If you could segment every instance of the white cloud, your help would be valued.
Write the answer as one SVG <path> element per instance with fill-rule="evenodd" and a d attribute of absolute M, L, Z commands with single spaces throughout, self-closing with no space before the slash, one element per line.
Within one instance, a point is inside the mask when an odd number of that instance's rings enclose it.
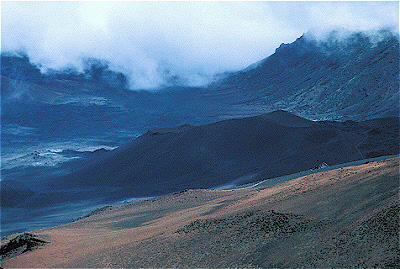
<path fill-rule="evenodd" d="M 200 85 L 206 83 L 216 73 L 241 69 L 271 54 L 282 43 L 289 43 L 310 29 L 318 29 L 324 31 L 339 27 L 351 30 L 369 30 L 385 26 L 394 27 L 398 32 L 398 2 L 392 2 L 2 2 L 2 51 L 25 50 L 34 62 L 42 64 L 46 68 L 58 69 L 72 65 L 82 70 L 82 57 L 92 57 L 110 61 L 112 69 L 123 72 L 129 77 L 132 88 L 155 88 L 165 83 L 165 74 L 167 69 L 171 75 L 178 75 L 187 85 Z"/>

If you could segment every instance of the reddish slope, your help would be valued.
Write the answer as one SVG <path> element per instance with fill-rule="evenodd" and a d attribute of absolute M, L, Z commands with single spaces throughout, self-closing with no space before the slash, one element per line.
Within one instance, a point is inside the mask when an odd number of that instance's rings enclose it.
<path fill-rule="evenodd" d="M 34 232 L 51 242 L 38 249 L 4 261 L 3 266 L 7 268 L 18 267 L 221 267 L 243 266 L 284 267 L 378 266 L 383 267 L 398 264 L 398 202 L 399 158 L 386 160 L 314 174 L 289 181 L 264 189 L 253 188 L 231 191 L 197 190 L 183 192 L 116 208 L 109 208 L 76 222 L 50 229 L 39 230 Z"/>

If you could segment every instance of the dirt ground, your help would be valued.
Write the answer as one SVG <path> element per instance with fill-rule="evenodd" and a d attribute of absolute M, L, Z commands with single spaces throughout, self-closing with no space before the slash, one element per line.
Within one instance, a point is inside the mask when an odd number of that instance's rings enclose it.
<path fill-rule="evenodd" d="M 2 261 L 2 267 L 7 268 L 43 267 L 47 268 L 86 267 L 180 267 L 396 267 L 400 263 L 399 256 L 399 157 L 376 162 L 369 162 L 362 165 L 318 173 L 298 178 L 269 187 L 232 190 L 189 190 L 120 207 L 107 207 L 94 213 L 87 217 L 65 225 L 29 232 L 49 242 L 34 249 Z M 10 236 L 1 243 L 5 244 L 14 236 Z"/>

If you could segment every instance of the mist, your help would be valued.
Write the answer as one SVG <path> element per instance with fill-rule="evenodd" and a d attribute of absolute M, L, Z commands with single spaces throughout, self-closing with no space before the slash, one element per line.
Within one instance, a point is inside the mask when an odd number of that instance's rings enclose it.
<path fill-rule="evenodd" d="M 15 53 L 22 52 L 28 55 L 32 62 L 40 67 L 42 72 L 72 68 L 83 72 L 85 59 L 92 58 L 107 61 L 110 69 L 127 75 L 131 89 L 156 89 L 169 84 L 171 80 L 181 85 L 194 86 L 206 85 L 218 74 L 240 70 L 272 54 L 281 43 L 290 43 L 303 34 L 310 31 L 317 37 L 322 37 L 329 31 L 340 28 L 350 31 L 375 31 L 383 27 L 398 32 L 398 2 L 2 2 L 2 53 Z"/>

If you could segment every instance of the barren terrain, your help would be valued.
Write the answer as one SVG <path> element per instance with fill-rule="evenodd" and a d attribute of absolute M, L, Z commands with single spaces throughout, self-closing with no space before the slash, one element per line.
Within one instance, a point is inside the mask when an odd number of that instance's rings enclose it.
<path fill-rule="evenodd" d="M 45 267 L 243 267 L 396 267 L 399 263 L 399 220 L 398 215 L 399 157 L 385 160 L 313 174 L 288 181 L 269 187 L 252 187 L 234 190 L 189 190 L 120 207 L 106 207 L 72 223 L 56 227 L 30 232 L 46 243 L 14 256 L 3 256 L 2 268 Z M 2 248 L 15 235 L 2 240 Z"/>

